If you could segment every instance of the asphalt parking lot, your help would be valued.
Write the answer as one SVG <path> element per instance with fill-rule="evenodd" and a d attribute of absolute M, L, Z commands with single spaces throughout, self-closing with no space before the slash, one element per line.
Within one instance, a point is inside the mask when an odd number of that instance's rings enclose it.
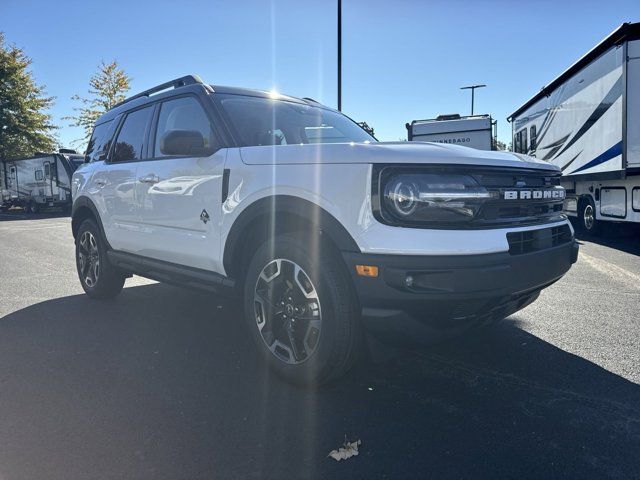
<path fill-rule="evenodd" d="M 76 276 L 69 218 L 54 215 L 33 217 L 15 213 L 0 215 L 0 479 L 69 479 L 325 478 L 640 478 L 640 234 L 629 229 L 601 239 L 581 239 L 581 258 L 566 277 L 545 291 L 536 303 L 488 330 L 429 349 L 410 344 L 376 345 L 375 362 L 360 365 L 348 378 L 320 390 L 306 390 L 286 385 L 259 364 L 238 321 L 238 305 L 230 301 L 133 277 L 116 301 L 96 302 L 85 297 Z M 359 456 L 338 463 L 326 456 L 345 439 L 362 441 Z"/>

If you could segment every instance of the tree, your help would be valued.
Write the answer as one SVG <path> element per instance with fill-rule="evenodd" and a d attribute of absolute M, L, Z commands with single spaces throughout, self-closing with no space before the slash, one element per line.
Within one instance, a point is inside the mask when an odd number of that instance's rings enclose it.
<path fill-rule="evenodd" d="M 33 155 L 37 152 L 50 152 L 56 149 L 57 143 L 54 133 L 56 127 L 51 122 L 51 116 L 48 112 L 55 98 L 46 96 L 44 85 L 37 85 L 32 73 L 28 68 L 33 61 L 19 47 L 5 45 L 5 35 L 0 31 L 0 160 L 17 157 Z"/>
<path fill-rule="evenodd" d="M 499 140 L 496 140 L 495 143 L 495 150 L 502 151 L 509 150 L 511 149 L 508 149 L 506 144 L 503 142 Z"/>
<path fill-rule="evenodd" d="M 71 126 L 84 128 L 84 137 L 74 142 L 80 145 L 86 144 L 90 138 L 95 121 L 104 113 L 126 98 L 125 94 L 130 88 L 131 79 L 118 65 L 117 60 L 107 63 L 101 62 L 96 73 L 90 79 L 89 98 L 78 95 L 73 95 L 72 100 L 80 102 L 81 106 L 73 109 L 77 112 L 76 116 L 65 117 L 66 120 L 73 120 Z"/>

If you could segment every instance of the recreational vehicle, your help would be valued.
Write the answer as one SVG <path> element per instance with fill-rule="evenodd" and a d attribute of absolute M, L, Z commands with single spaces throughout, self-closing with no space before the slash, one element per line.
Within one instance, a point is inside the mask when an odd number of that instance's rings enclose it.
<path fill-rule="evenodd" d="M 452 144 L 465 146 L 483 150 L 493 150 L 495 145 L 494 138 L 494 129 L 495 123 L 489 115 L 461 116 L 457 113 L 447 115 L 441 115 L 434 119 L 420 120 L 415 120 L 406 125 L 409 141 L 421 141 Z"/>
<path fill-rule="evenodd" d="M 514 152 L 530 155 L 557 165 L 563 171 L 562 184 L 568 193 L 563 208 L 567 214 L 577 218 L 577 225 L 588 233 L 597 233 L 604 222 L 640 222 L 640 23 L 625 23 L 515 111 L 508 119 L 512 124 Z"/>
<path fill-rule="evenodd" d="M 4 210 L 16 206 L 21 207 L 32 213 L 36 213 L 43 209 L 55 207 L 66 209 L 71 209 L 71 178 L 74 171 L 83 161 L 83 156 L 76 154 L 71 150 L 61 150 L 61 153 L 53 154 L 40 154 L 32 157 L 16 159 L 10 159 L 0 162 L 0 174 L 2 178 L 0 196 L 0 208 Z"/>

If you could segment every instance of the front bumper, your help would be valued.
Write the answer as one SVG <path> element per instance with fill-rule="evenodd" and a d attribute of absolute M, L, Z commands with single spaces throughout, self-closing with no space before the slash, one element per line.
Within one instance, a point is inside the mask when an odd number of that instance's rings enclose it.
<path fill-rule="evenodd" d="M 535 299 L 540 290 L 560 279 L 577 259 L 579 247 L 575 239 L 571 240 L 560 245 L 528 253 L 514 254 L 507 252 L 477 255 L 433 256 L 413 256 L 370 254 L 343 252 L 343 256 L 351 274 L 365 318 L 387 318 L 407 315 L 415 320 L 443 321 L 484 317 L 507 316 L 522 308 Z M 357 274 L 355 265 L 373 265 L 378 267 L 378 277 L 364 277 Z"/>

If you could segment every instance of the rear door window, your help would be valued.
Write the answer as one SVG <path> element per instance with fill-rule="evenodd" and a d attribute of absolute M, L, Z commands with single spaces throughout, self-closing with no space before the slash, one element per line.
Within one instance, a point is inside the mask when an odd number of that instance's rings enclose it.
<path fill-rule="evenodd" d="M 113 150 L 112 161 L 116 162 L 135 161 L 143 158 L 143 148 L 146 136 L 151 119 L 153 107 L 149 106 L 132 112 L 127 115 L 119 132 Z"/>
<path fill-rule="evenodd" d="M 89 161 L 97 161 L 101 155 L 106 155 L 109 149 L 111 142 L 111 134 L 112 120 L 111 120 L 95 126 L 93 132 L 86 149 L 85 156 L 88 157 Z"/>

